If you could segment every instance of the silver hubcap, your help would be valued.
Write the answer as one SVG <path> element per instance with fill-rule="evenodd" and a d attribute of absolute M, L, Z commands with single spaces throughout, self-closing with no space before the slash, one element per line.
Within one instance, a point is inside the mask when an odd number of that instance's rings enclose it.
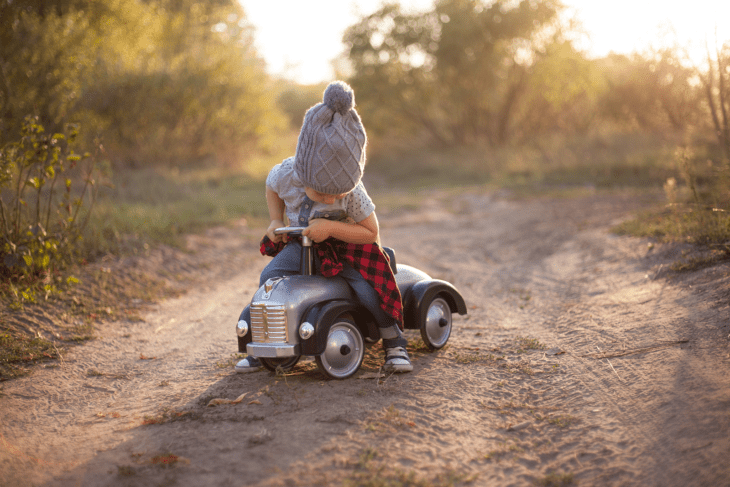
<path fill-rule="evenodd" d="M 361 359 L 364 354 L 364 345 L 362 337 L 355 325 L 345 322 L 341 322 L 332 326 L 329 333 L 326 347 L 324 352 L 321 357 L 322 364 L 325 368 L 328 374 L 334 377 L 340 377 L 347 376 L 356 371 L 359 367 Z"/>
<path fill-rule="evenodd" d="M 427 339 L 434 348 L 441 348 L 446 343 L 450 335 L 452 323 L 452 317 L 450 308 L 447 302 L 441 298 L 436 298 L 431 303 L 428 310 L 424 327 Z"/>

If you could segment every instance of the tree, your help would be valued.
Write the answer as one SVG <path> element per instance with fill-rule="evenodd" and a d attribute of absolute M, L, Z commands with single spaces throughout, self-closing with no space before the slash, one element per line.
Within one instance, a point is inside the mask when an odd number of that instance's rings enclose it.
<path fill-rule="evenodd" d="M 66 122 L 79 122 L 88 137 L 103 136 L 107 154 L 117 161 L 124 160 L 137 164 L 188 163 L 210 158 L 237 162 L 245 151 L 266 148 L 274 143 L 276 132 L 286 124 L 275 105 L 263 63 L 253 47 L 253 33 L 238 2 L 234 0 L 213 0 L 206 2 L 187 0 L 15 0 L 0 3 L 0 141 L 16 139 L 27 114 L 35 115 L 48 131 L 57 131 Z"/>
<path fill-rule="evenodd" d="M 524 0 L 517 3 L 500 0 L 487 4 L 478 0 L 440 0 L 431 12 L 419 15 L 404 14 L 398 5 L 388 5 L 349 28 L 344 37 L 355 73 L 351 81 L 363 105 L 369 122 L 379 131 L 399 125 L 400 130 L 412 132 L 425 129 L 440 144 L 453 145 L 483 139 L 501 145 L 512 138 L 515 114 L 526 90 L 531 67 L 539 52 L 559 34 L 558 13 L 562 7 L 557 0 L 538 1 Z"/>
<path fill-rule="evenodd" d="M 701 75 L 706 97 L 709 107 L 715 133 L 719 144 L 722 149 L 726 161 L 730 166 L 730 42 L 727 42 L 720 47 L 715 48 L 714 59 L 708 44 L 707 49 L 707 57 L 708 65 L 707 72 Z"/>
<path fill-rule="evenodd" d="M 603 115 L 607 118 L 646 130 L 668 130 L 676 132 L 682 132 L 701 123 L 702 113 L 701 93 L 695 70 L 682 62 L 678 48 L 661 48 L 642 54 L 636 53 L 630 56 L 613 54 L 599 62 L 607 81 L 609 88 L 602 102 Z"/>

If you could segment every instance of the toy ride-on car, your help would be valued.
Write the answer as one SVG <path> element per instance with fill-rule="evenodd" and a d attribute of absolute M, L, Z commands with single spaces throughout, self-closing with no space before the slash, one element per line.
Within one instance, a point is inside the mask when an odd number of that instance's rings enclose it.
<path fill-rule="evenodd" d="M 345 379 L 356 373 L 362 364 L 366 341 L 373 343 L 380 339 L 379 330 L 371 313 L 360 303 L 343 277 L 326 277 L 314 274 L 314 255 L 311 238 L 302 235 L 302 227 L 282 227 L 274 233 L 301 237 L 302 248 L 300 274 L 267 280 L 257 291 L 240 315 L 236 328 L 239 352 L 258 358 L 267 370 L 290 370 L 302 356 L 314 356 L 319 370 L 332 379 Z M 393 250 L 385 247 L 402 297 L 405 329 L 418 329 L 426 346 L 433 350 L 442 348 L 450 338 L 453 313 L 467 314 L 464 299 L 454 286 L 443 280 L 433 279 L 425 273 L 411 266 L 396 264 Z"/>

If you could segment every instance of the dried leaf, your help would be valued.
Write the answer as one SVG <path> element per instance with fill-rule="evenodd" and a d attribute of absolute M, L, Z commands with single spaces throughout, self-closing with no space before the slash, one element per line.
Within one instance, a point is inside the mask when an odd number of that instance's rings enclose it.
<path fill-rule="evenodd" d="M 526 421 L 515 425 L 511 425 L 506 429 L 509 431 L 517 431 L 525 428 L 529 426 L 530 425 L 530 421 Z"/>
<path fill-rule="evenodd" d="M 211 400 L 207 405 L 208 407 L 212 407 L 225 404 L 237 404 L 241 402 L 248 393 L 244 393 L 234 400 L 222 398 L 216 398 Z"/>

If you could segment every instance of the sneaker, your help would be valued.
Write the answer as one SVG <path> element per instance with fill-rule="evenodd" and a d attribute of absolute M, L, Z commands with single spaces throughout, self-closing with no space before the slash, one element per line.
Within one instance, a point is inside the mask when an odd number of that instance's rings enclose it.
<path fill-rule="evenodd" d="M 246 373 L 255 371 L 259 370 L 262 366 L 261 362 L 257 358 L 249 356 L 238 362 L 235 366 L 235 371 L 239 373 Z"/>
<path fill-rule="evenodd" d="M 402 373 L 412 371 L 413 367 L 411 363 L 407 352 L 404 347 L 385 348 L 385 363 L 383 367 L 385 371 Z"/>

